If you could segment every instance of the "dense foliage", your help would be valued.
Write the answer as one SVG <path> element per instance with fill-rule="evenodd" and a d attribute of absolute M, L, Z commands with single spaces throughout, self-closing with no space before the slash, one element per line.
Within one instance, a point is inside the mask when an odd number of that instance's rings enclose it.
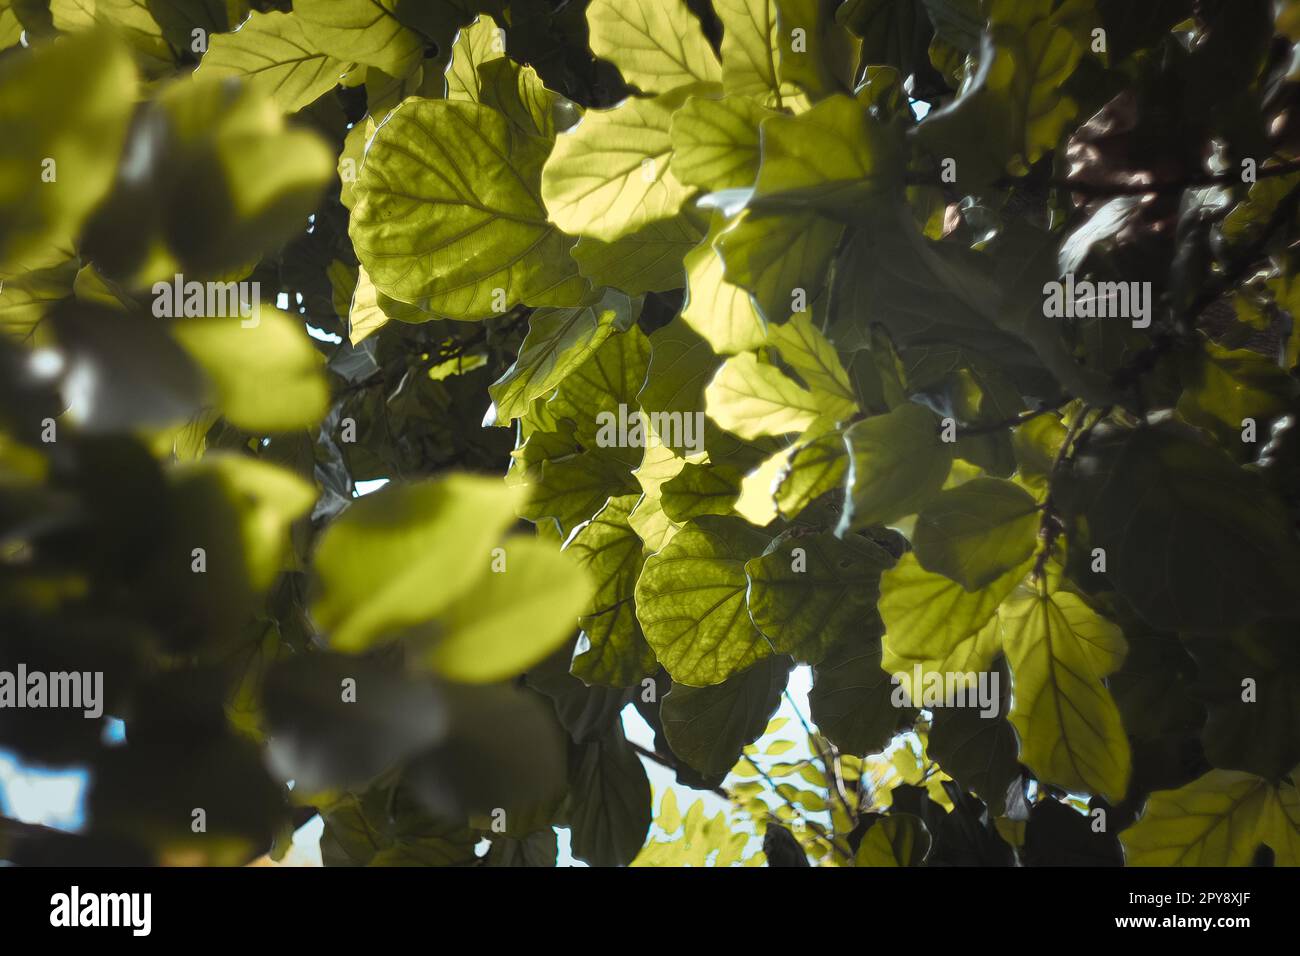
<path fill-rule="evenodd" d="M 104 718 L 66 709 L 0 709 L 0 745 L 42 765 L 89 767 L 88 828 L 75 837 L 0 819 L 0 859 L 239 864 L 285 844 L 295 825 L 321 812 L 327 864 L 554 864 L 557 826 L 571 828 L 573 855 L 595 864 L 1300 864 L 1300 442 L 1297 438 L 1300 3 L 1278 0 L 0 0 L 0 670 L 103 672 Z M 992 715 L 925 699 L 922 674 L 999 676 Z M 652 796 L 642 756 L 731 802 L 729 815 Z M 801 752 L 770 719 L 797 664 L 814 668 Z M 619 716 L 631 703 L 657 733 L 653 754 L 629 744 Z M 104 740 L 106 716 L 125 720 L 126 743 Z M 391 482 L 358 499 L 358 481 Z"/>

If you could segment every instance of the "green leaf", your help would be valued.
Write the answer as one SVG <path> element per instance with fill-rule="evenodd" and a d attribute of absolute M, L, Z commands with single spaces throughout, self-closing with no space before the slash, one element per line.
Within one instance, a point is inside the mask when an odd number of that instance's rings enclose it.
<path fill-rule="evenodd" d="M 322 858 L 325 866 L 464 866 L 476 862 L 475 848 L 480 836 L 467 826 L 436 819 L 414 803 L 409 788 L 399 787 L 395 789 L 375 787 L 360 797 L 349 794 L 322 814 L 325 824 L 321 839 Z"/>
<path fill-rule="evenodd" d="M 241 867 L 267 850 L 276 833 L 284 833 L 289 823 L 283 788 L 268 775 L 260 748 L 246 738 L 187 722 L 188 736 L 180 738 L 165 727 L 128 747 L 102 748 L 90 769 L 96 784 L 86 795 L 86 814 L 93 817 L 96 837 L 130 849 L 121 852 L 127 859 L 161 865 L 183 859 L 197 866 Z M 209 815 L 207 829 L 197 833 L 192 829 L 193 809 L 201 806 Z M 141 780 L 152 778 L 152 786 L 142 793 Z M 167 774 L 158 774 L 159 767 L 167 767 Z"/>
<path fill-rule="evenodd" d="M 594 305 L 568 309 L 540 309 L 530 316 L 529 329 L 515 362 L 489 389 L 496 407 L 498 424 L 506 424 L 512 419 L 522 417 L 534 400 L 550 393 L 568 375 L 584 363 L 609 336 L 628 327 L 634 320 L 631 301 L 622 293 L 611 291 Z"/>
<path fill-rule="evenodd" d="M 557 718 L 570 738 L 576 743 L 585 743 L 597 739 L 606 729 L 619 720 L 619 715 L 626 707 L 630 694 L 623 688 L 589 686 L 569 671 L 576 641 L 570 640 L 563 644 L 543 662 L 531 668 L 524 676 L 526 686 L 536 689 L 551 700 Z"/>
<path fill-rule="evenodd" d="M 639 758 L 625 738 L 620 726 L 615 725 L 599 740 L 585 745 L 578 763 L 572 772 L 570 785 L 572 848 L 574 856 L 594 866 L 625 866 L 633 860 L 645 842 L 652 818 L 650 784 Z"/>
<path fill-rule="evenodd" d="M 721 67 L 695 18 L 682 0 L 593 0 L 587 11 L 591 49 L 598 56 L 615 64 L 626 81 L 647 93 L 661 93 L 700 82 L 716 83 L 722 79 Z"/>
<path fill-rule="evenodd" d="M 681 315 L 655 332 L 649 338 L 651 354 L 644 385 L 636 397 L 645 413 L 664 412 L 679 412 L 690 415 L 705 408 L 704 391 L 722 362 L 706 340 L 696 333 Z"/>
<path fill-rule="evenodd" d="M 505 47 L 502 32 L 488 15 L 480 15 L 468 26 L 459 31 L 451 52 L 451 59 L 446 69 L 447 99 L 478 103 L 483 102 L 482 78 L 479 72 L 481 66 L 505 57 Z"/>
<path fill-rule="evenodd" d="M 522 66 L 505 57 L 498 57 L 478 65 L 480 99 L 483 104 L 499 111 L 523 134 L 553 141 L 556 131 L 556 115 L 562 98 L 546 88 L 534 69 L 529 66 Z"/>
<path fill-rule="evenodd" d="M 763 213 L 747 210 L 719 235 L 714 246 L 723 260 L 725 280 L 749 291 L 760 314 L 769 323 L 781 322 L 789 317 L 800 300 L 812 304 L 825 284 L 832 255 L 843 231 L 842 225 L 810 211 L 794 211 L 787 213 Z"/>
<path fill-rule="evenodd" d="M 745 561 L 762 551 L 768 539 L 740 519 L 704 515 L 688 523 L 658 552 L 649 557 L 636 586 L 637 614 L 648 642 L 674 681 L 696 687 L 717 684 L 772 653 L 772 649 L 753 625 L 746 610 Z"/>
<path fill-rule="evenodd" d="M 668 789 L 664 791 L 659 810 L 655 817 L 655 824 L 666 833 L 674 833 L 681 828 L 683 822 L 678 805 L 675 790 Z"/>
<path fill-rule="evenodd" d="M 1035 550 L 1039 520 L 1038 506 L 1033 497 L 1012 482 L 990 478 L 978 478 L 939 494 L 919 515 L 912 540 L 918 560 L 926 570 L 944 574 L 971 591 L 980 589 L 1022 564 Z"/>
<path fill-rule="evenodd" d="M 766 527 L 779 517 L 775 499 L 775 490 L 784 471 L 787 467 L 793 446 L 772 453 L 744 476 L 741 485 L 741 493 L 734 507 L 735 512 L 755 526 Z"/>
<path fill-rule="evenodd" d="M 558 840 L 554 828 L 543 828 L 521 839 L 499 835 L 494 839 L 486 859 L 486 865 L 490 866 L 550 868 L 557 865 L 558 855 Z"/>
<path fill-rule="evenodd" d="M 244 629 L 281 573 L 291 568 L 291 526 L 310 510 L 317 496 L 315 487 L 287 470 L 242 454 L 210 452 L 199 461 L 179 463 L 168 471 L 166 489 L 158 489 L 158 506 L 168 522 L 151 565 L 144 568 L 150 615 L 167 626 L 160 636 L 169 650 L 188 654 L 203 648 L 228 649 L 246 638 Z M 202 549 L 203 573 L 195 573 L 196 549 Z"/>
<path fill-rule="evenodd" d="M 1100 794 L 1115 804 L 1126 794 L 1130 773 L 1130 753 L 1120 714 L 1102 679 L 1120 668 L 1128 647 L 1119 628 L 1101 617 L 1073 593 L 1060 591 L 1009 601 L 997 612 L 1007 659 L 1012 671 L 1015 691 L 1010 719 L 1021 739 L 1021 759 L 1040 779 L 1072 791 Z"/>
<path fill-rule="evenodd" d="M 710 191 L 752 187 L 760 170 L 759 127 L 762 121 L 778 114 L 743 96 L 732 95 L 717 99 L 692 95 L 672 116 L 670 130 L 672 149 L 670 168 L 681 183 Z"/>
<path fill-rule="evenodd" d="M 840 216 L 897 185 L 900 171 L 897 149 L 887 131 L 862 102 L 846 95 L 836 94 L 797 116 L 776 115 L 765 120 L 761 128 L 762 156 L 751 204 L 790 205 L 800 209 L 811 207 Z"/>
<path fill-rule="evenodd" d="M 975 53 L 978 49 L 984 24 L 980 9 L 980 0 L 921 0 L 934 26 L 936 36 L 966 53 Z"/>
<path fill-rule="evenodd" d="M 661 711 L 665 737 L 672 752 L 708 779 L 721 780 L 739 759 L 742 749 L 762 736 L 773 713 L 777 710 L 790 673 L 791 663 L 788 657 L 773 655 L 716 685 L 698 688 L 676 683 L 662 700 Z"/>
<path fill-rule="evenodd" d="M 1077 466 L 1084 475 L 1085 507 L 1092 546 L 1105 549 L 1108 576 L 1146 622 L 1157 628 L 1204 633 L 1226 630 L 1272 614 L 1285 614 L 1296 607 L 1297 593 L 1292 585 L 1300 573 L 1300 557 L 1285 509 L 1255 473 L 1238 468 L 1224 453 L 1166 426 L 1093 438 Z"/>
<path fill-rule="evenodd" d="M 273 664 L 262 691 L 262 707 L 267 722 L 269 766 L 283 780 L 294 780 L 297 792 L 313 795 L 335 788 L 359 788 L 405 759 L 440 742 L 448 732 L 449 711 L 436 686 L 427 679 L 414 679 L 389 665 L 351 655 L 312 652 L 287 658 Z"/>
<path fill-rule="evenodd" d="M 304 33 L 316 47 L 337 57 L 373 66 L 394 77 L 403 77 L 417 67 L 424 58 L 425 49 L 431 39 L 441 41 L 450 36 L 455 24 L 447 22 L 439 29 L 438 19 L 446 17 L 452 8 L 442 5 L 422 5 L 399 0 L 300 0 L 293 6 L 293 16 L 301 22 Z"/>
<path fill-rule="evenodd" d="M 594 516 L 611 497 L 627 494 L 637 490 L 636 484 L 622 462 L 594 451 L 587 451 L 542 462 L 539 477 L 528 486 L 526 502 L 520 509 L 520 515 L 535 522 L 551 517 L 562 534 L 567 536 L 575 527 Z"/>
<path fill-rule="evenodd" d="M 740 494 L 742 474 L 736 469 L 723 465 L 709 465 L 687 462 L 678 474 L 662 484 L 660 489 L 663 511 L 675 522 L 684 522 L 694 517 L 709 514 L 723 515 L 730 514 Z"/>
<path fill-rule="evenodd" d="M 214 35 L 196 73 L 199 77 L 218 79 L 237 77 L 246 81 L 252 88 L 269 97 L 285 112 L 294 112 L 308 105 L 338 84 L 339 78 L 351 68 L 351 64 L 326 53 L 307 35 L 302 16 L 277 12 L 261 13 L 254 11 L 235 32 Z"/>
<path fill-rule="evenodd" d="M 721 355 L 732 354 L 758 348 L 766 341 L 768 332 L 765 322 L 757 311 L 747 290 L 727 281 L 722 260 L 714 247 L 714 242 L 728 224 L 720 214 L 715 214 L 708 235 L 685 258 L 687 277 L 687 300 L 680 317 L 682 322 L 706 341 L 711 351 Z"/>
<path fill-rule="evenodd" d="M 867 64 L 896 67 L 904 78 L 928 65 L 927 47 L 932 33 L 922 0 L 849 0 L 836 11 L 836 19 L 862 39 L 862 61 Z"/>
<path fill-rule="evenodd" d="M 1078 64 L 1083 51 L 1077 37 L 1062 20 L 1062 11 L 1053 12 L 1053 0 L 993 0 L 988 7 L 989 28 L 979 52 L 979 70 L 958 98 L 949 105 L 926 116 L 915 132 L 918 140 L 932 154 L 957 160 L 957 179 L 964 187 L 989 182 L 1006 172 L 1021 176 L 1048 151 L 1053 148 L 1078 109 L 1076 102 L 1062 91 Z"/>
<path fill-rule="evenodd" d="M 80 384 L 69 392 L 66 403 L 68 419 L 89 434 L 103 434 L 137 429 L 176 426 L 198 415 L 210 392 L 200 370 L 157 319 L 69 298 L 50 313 L 48 324 L 64 353 L 68 378 Z"/>
<path fill-rule="evenodd" d="M 707 414 L 723 428 L 745 439 L 802 432 L 815 422 L 819 415 L 819 408 L 812 394 L 785 375 L 775 366 L 760 363 L 752 352 L 746 352 L 727 358 L 705 390 Z"/>
<path fill-rule="evenodd" d="M 1275 865 L 1292 867 L 1300 866 L 1300 786 L 1293 771 L 1289 779 L 1280 783 L 1275 791 L 1275 801 L 1265 840 L 1275 853 Z"/>
<path fill-rule="evenodd" d="M 23 27 L 16 14 L 6 0 L 0 3 L 0 51 L 18 45 L 21 41 Z"/>
<path fill-rule="evenodd" d="M 651 552 L 661 550 L 666 544 L 680 529 L 682 525 L 671 520 L 662 510 L 662 499 L 658 494 L 645 493 L 629 518 L 629 523 Z"/>
<path fill-rule="evenodd" d="M 970 592 L 945 576 L 923 570 L 913 553 L 905 554 L 894 568 L 882 573 L 879 611 L 886 627 L 883 641 L 885 669 L 909 677 L 917 665 L 925 672 L 964 673 L 988 670 L 998 649 L 997 608 L 1031 569 L 1029 561 L 978 591 Z"/>
<path fill-rule="evenodd" d="M 7 93 L 0 102 L 0 126 L 11 132 L 0 143 L 0 268 L 17 265 L 46 245 L 70 241 L 86 216 L 111 188 L 136 96 L 136 74 L 129 55 L 109 34 L 88 34 L 69 37 L 61 42 L 11 54 L 0 65 L 0 85 Z"/>
<path fill-rule="evenodd" d="M 859 45 L 835 19 L 837 0 L 776 0 L 779 46 L 778 75 L 784 85 L 792 85 L 814 98 L 819 98 L 838 92 L 851 90 L 859 60 Z"/>
<path fill-rule="evenodd" d="M 908 219 L 882 219 L 852 233 L 837 261 L 832 298 L 836 305 L 829 334 L 841 348 L 858 348 L 870 346 L 870 337 L 863 328 L 855 303 L 871 302 L 871 320 L 884 326 L 901 349 L 919 342 L 963 346 L 1023 360 L 1028 349 L 1009 336 L 999 332 L 987 310 L 1000 308 L 1001 297 L 980 254 L 952 243 L 934 243 L 927 241 L 908 214 Z"/>
<path fill-rule="evenodd" d="M 153 76 L 168 74 L 175 68 L 177 56 L 169 46 L 161 27 L 152 14 L 150 3 L 145 0 L 51 0 L 48 4 L 54 27 L 62 33 L 73 33 L 100 28 L 110 29 L 128 44 L 146 74 Z"/>
<path fill-rule="evenodd" d="M 41 320 L 60 302 L 72 295 L 74 281 L 80 266 L 80 258 L 73 257 L 46 265 L 22 268 L 4 278 L 0 288 L 0 330 L 14 339 L 26 339 Z"/>
<path fill-rule="evenodd" d="M 682 288 L 686 281 L 683 259 L 700 241 L 702 233 L 689 215 L 683 214 L 673 218 L 652 222 L 636 232 L 611 242 L 588 238 L 579 239 L 571 252 L 580 272 L 594 287 L 607 286 L 621 290 L 629 295 L 638 295 L 648 292 L 663 292 Z"/>
<path fill-rule="evenodd" d="M 514 836 L 530 832 L 553 818 L 564 793 L 566 762 L 566 737 L 547 698 L 531 690 L 511 684 L 474 685 L 443 684 L 439 685 L 451 720 L 445 740 L 408 762 L 402 779 L 430 812 L 445 819 L 476 818 L 478 829 L 487 830 L 503 810 L 506 833 Z"/>
<path fill-rule="evenodd" d="M 195 40 L 194 29 L 202 29 L 210 36 L 234 29 L 248 14 L 248 0 L 144 0 L 144 5 L 161 30 L 163 36 L 171 46 L 181 51 L 198 52 L 192 50 Z M 27 0 L 17 0 L 23 4 Z"/>
<path fill-rule="evenodd" d="M 882 751 L 897 732 L 910 724 L 915 715 L 914 709 L 895 707 L 890 676 L 881 665 L 880 622 L 875 621 L 852 640 L 843 641 L 833 647 L 827 657 L 815 666 L 809 700 L 812 718 L 820 732 L 839 749 L 849 754 L 862 755 Z"/>
<path fill-rule="evenodd" d="M 861 867 L 907 867 L 920 866 L 929 851 L 931 843 L 930 835 L 920 818 L 908 813 L 892 813 L 878 818 L 869 828 L 863 837 L 854 858 L 854 865 Z"/>
<path fill-rule="evenodd" d="M 359 259 L 380 291 L 433 313 L 474 320 L 503 312 L 520 302 L 535 305 L 575 305 L 584 287 L 567 252 L 571 244 L 548 220 L 540 198 L 538 176 L 546 155 L 546 141 L 514 133 L 505 117 L 490 108 L 461 101 L 409 100 L 391 114 L 372 139 L 355 188 L 356 201 L 349 230 Z"/>
<path fill-rule="evenodd" d="M 199 78 L 163 86 L 142 108 L 129 148 L 136 173 L 119 178 L 112 194 L 88 221 L 80 251 L 101 273 L 130 287 L 141 287 L 182 274 L 188 280 L 242 278 L 262 254 L 274 251 L 303 231 L 303 222 L 317 209 L 325 186 L 336 173 L 335 158 L 323 137 L 306 128 L 286 125 L 284 114 L 267 97 L 240 84 Z"/>
<path fill-rule="evenodd" d="M 392 320 L 407 321 L 423 321 L 429 317 L 411 305 L 395 301 L 379 292 L 364 267 L 360 267 L 348 314 L 349 341 L 355 346 Z"/>
<path fill-rule="evenodd" d="M 926 744 L 926 753 L 940 764 L 944 772 L 984 801 L 992 814 L 1000 816 L 1005 811 L 1009 787 L 1020 777 L 1019 746 L 1015 731 L 1007 718 L 1011 704 L 1012 680 L 1005 666 L 998 669 L 999 697 L 996 717 L 985 716 L 978 707 L 945 707 L 936 709 Z"/>
<path fill-rule="evenodd" d="M 318 590 L 312 609 L 313 617 L 333 648 L 349 652 L 364 651 L 380 639 L 429 622 L 489 573 L 491 549 L 515 519 L 514 506 L 518 492 L 496 480 L 455 474 L 442 479 L 384 488 L 353 503 L 321 536 L 313 560 Z"/>
<path fill-rule="evenodd" d="M 807 312 L 794 314 L 787 323 L 771 327 L 769 342 L 779 350 L 782 360 L 791 367 L 812 392 L 816 403 L 824 416 L 834 421 L 844 421 L 858 412 L 857 400 L 848 376 L 833 346 L 818 329 Z"/>
<path fill-rule="evenodd" d="M 619 687 L 632 686 L 655 670 L 655 658 L 643 635 L 635 614 L 635 587 L 646 557 L 642 542 L 627 520 L 640 495 L 625 495 L 609 499 L 605 506 L 570 538 L 564 548 L 595 582 L 595 592 L 578 621 L 582 631 L 571 668 L 573 675 L 591 684 Z"/>
<path fill-rule="evenodd" d="M 787 105 L 786 99 L 799 100 L 799 89 L 780 82 L 777 67 L 778 46 L 776 4 L 771 0 L 716 0 L 714 7 L 723 27 L 722 54 L 724 87 L 726 91 L 755 99 L 763 105 L 778 108 Z"/>
<path fill-rule="evenodd" d="M 1285 413 L 1296 395 L 1295 381 L 1273 359 L 1252 350 L 1224 348 L 1212 342 L 1205 342 L 1204 354 L 1192 362 L 1184 379 L 1184 391 L 1177 404 L 1178 413 L 1190 423 L 1209 429 L 1223 446 L 1230 447 L 1241 442 L 1246 419 L 1254 419 L 1257 433 L 1261 436 L 1268 421 Z"/>
<path fill-rule="evenodd" d="M 849 461 L 846 479 L 846 506 L 837 533 L 860 529 L 875 524 L 890 522 L 921 510 L 938 492 L 947 478 L 952 462 L 952 445 L 940 439 L 937 416 L 920 405 L 903 404 L 887 414 L 870 417 L 854 424 L 843 433 Z"/>
<path fill-rule="evenodd" d="M 1270 846 L 1276 855 L 1276 866 L 1300 866 L 1300 814 L 1296 814 L 1296 787 L 1283 784 L 1276 788 L 1259 776 L 1235 771 L 1213 770 L 1184 787 L 1152 793 L 1140 821 L 1120 834 L 1129 866 L 1249 866 L 1261 842 Z"/>
<path fill-rule="evenodd" d="M 668 163 L 672 153 L 670 120 L 678 98 L 661 96 L 651 99 L 629 98 L 613 109 L 589 111 L 575 130 L 560 135 L 542 173 L 541 194 L 552 222 L 567 233 L 609 242 L 638 231 L 647 224 L 676 216 L 691 191 L 677 180 Z"/>
<path fill-rule="evenodd" d="M 751 560 L 745 565 L 749 583 L 748 606 L 753 623 L 770 639 L 776 651 L 789 654 L 802 663 L 818 663 L 836 643 L 858 641 L 862 633 L 875 624 L 875 605 L 879 595 L 879 574 L 894 563 L 892 558 L 874 543 L 856 534 L 840 539 L 827 532 L 808 535 L 793 534 L 779 538 L 765 555 Z"/>
<path fill-rule="evenodd" d="M 288 546 L 288 526 L 307 513 L 316 499 L 316 488 L 288 470 L 253 459 L 234 455 L 212 454 L 195 463 L 177 468 L 174 474 L 179 483 L 203 482 L 213 478 L 222 485 L 238 516 L 237 532 L 243 542 L 244 562 L 254 588 L 265 589 L 283 568 Z"/>
<path fill-rule="evenodd" d="M 573 422 L 575 439 L 585 448 L 630 470 L 641 462 L 642 448 L 622 446 L 617 433 L 617 424 L 621 413 L 629 414 L 636 406 L 636 397 L 646 378 L 650 344 L 639 328 L 634 325 L 626 331 L 613 335 L 585 362 L 563 380 L 547 407 L 556 418 Z"/>
<path fill-rule="evenodd" d="M 1295 734 L 1279 730 L 1300 726 L 1300 645 L 1295 640 L 1292 620 L 1254 624 L 1226 638 L 1220 636 L 1198 639 L 1183 638 L 1188 652 L 1198 665 L 1197 697 L 1205 701 L 1207 715 L 1201 736 L 1207 758 L 1214 767 L 1255 773 L 1268 779 L 1278 779 L 1300 763 L 1300 741 Z"/>
<path fill-rule="evenodd" d="M 788 464 L 778 477 L 773 495 L 779 513 L 787 519 L 796 517 L 801 511 L 821 496 L 843 488 L 848 462 L 843 436 L 839 431 L 831 430 L 799 446 L 790 457 Z"/>
<path fill-rule="evenodd" d="M 904 351 L 905 375 L 909 390 L 925 397 L 930 405 L 941 409 L 956 422 L 971 426 L 990 426 L 1010 420 L 1026 409 L 1020 390 L 1007 373 L 978 356 L 969 355 L 962 349 L 920 347 Z M 994 429 L 982 434 L 958 434 L 954 454 L 991 474 L 1004 477 L 1013 474 L 1016 466 L 1011 437 L 1006 430 Z"/>
<path fill-rule="evenodd" d="M 310 428 L 320 423 L 329 408 L 329 390 L 323 374 L 324 361 L 312 346 L 301 322 L 278 310 L 261 306 L 257 326 L 245 327 L 238 318 L 188 318 L 173 324 L 173 335 L 214 383 L 222 413 L 233 425 L 258 433 Z"/>
<path fill-rule="evenodd" d="M 463 593 L 441 612 L 429 638 L 421 638 L 419 658 L 428 668 L 449 679 L 463 683 L 489 683 L 513 677 L 541 660 L 572 636 L 579 616 L 588 605 L 593 593 L 593 584 L 578 564 L 543 541 L 517 537 L 506 539 L 500 546 L 502 565 L 478 581 L 472 592 Z"/>

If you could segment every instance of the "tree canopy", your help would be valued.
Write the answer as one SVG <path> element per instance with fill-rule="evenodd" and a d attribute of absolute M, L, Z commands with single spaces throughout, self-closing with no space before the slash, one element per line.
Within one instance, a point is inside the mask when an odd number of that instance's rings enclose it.
<path fill-rule="evenodd" d="M 1300 2 L 1275 0 L 0 0 L 0 674 L 102 674 L 102 715 L 56 706 L 0 678 L 0 746 L 38 764 L 88 768 L 87 827 L 74 836 L 0 819 L 0 860 L 233 865 L 284 851 L 296 826 L 320 813 L 327 865 L 554 865 L 561 826 L 576 857 L 594 865 L 1300 865 L 1300 327 Z M 795 667 L 812 668 L 808 713 L 773 720 Z M 621 715 L 632 706 L 656 734 L 652 749 L 628 741 Z M 653 793 L 643 760 L 667 767 L 679 785 Z M 104 738 L 109 717 L 125 721 L 125 743 Z"/>

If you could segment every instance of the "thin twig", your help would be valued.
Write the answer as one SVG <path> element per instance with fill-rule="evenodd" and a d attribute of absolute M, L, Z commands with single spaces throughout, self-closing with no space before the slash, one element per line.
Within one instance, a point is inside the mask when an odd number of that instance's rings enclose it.
<path fill-rule="evenodd" d="M 1143 183 L 1101 183 L 1073 178 L 1053 178 L 1046 181 L 1045 186 L 1069 191 L 1083 196 L 1098 197 L 1138 196 L 1152 194 L 1180 193 L 1186 189 L 1217 185 L 1235 185 L 1242 182 L 1240 170 L 1233 170 L 1228 172 L 1213 174 L 1208 173 L 1165 182 Z M 1300 159 L 1257 168 L 1256 181 L 1300 172 Z M 1010 188 L 1026 185 L 1028 179 L 1004 178 L 992 182 L 996 188 Z M 932 177 L 913 175 L 904 178 L 909 185 L 941 185 L 932 181 Z"/>
<path fill-rule="evenodd" d="M 1029 411 L 1021 412 L 1015 415 L 994 423 L 969 426 L 958 426 L 957 431 L 958 437 L 969 437 L 993 433 L 1021 425 L 1041 415 L 1059 410 L 1063 406 L 1074 399 L 1070 396 L 1062 396 Z"/>
<path fill-rule="evenodd" d="M 1047 494 L 1041 506 L 1042 511 L 1038 535 L 1042 545 L 1042 549 L 1035 561 L 1031 579 L 1040 583 L 1044 578 L 1047 564 L 1051 557 L 1058 537 L 1065 529 L 1065 523 L 1057 508 L 1056 498 L 1057 481 L 1061 472 L 1085 438 L 1110 413 L 1110 407 L 1102 408 L 1092 420 L 1085 425 L 1093 408 L 1085 405 L 1071 422 L 1066 435 L 1055 457 L 1047 478 Z"/>

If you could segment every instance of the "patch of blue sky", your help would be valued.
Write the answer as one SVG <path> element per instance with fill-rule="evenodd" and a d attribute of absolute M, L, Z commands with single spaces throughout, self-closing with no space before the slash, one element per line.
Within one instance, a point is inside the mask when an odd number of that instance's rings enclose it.
<path fill-rule="evenodd" d="M 361 497 L 376 491 L 383 487 L 391 480 L 387 478 L 379 478 L 377 479 L 357 481 L 354 486 L 354 497 Z"/>
<path fill-rule="evenodd" d="M 85 826 L 85 801 L 89 778 L 88 772 L 81 768 L 50 768 L 26 762 L 10 751 L 0 749 L 0 814 L 23 822 L 76 832 Z M 125 724 L 120 720 L 108 716 L 105 721 L 103 740 L 106 745 L 115 746 L 125 742 Z"/>

